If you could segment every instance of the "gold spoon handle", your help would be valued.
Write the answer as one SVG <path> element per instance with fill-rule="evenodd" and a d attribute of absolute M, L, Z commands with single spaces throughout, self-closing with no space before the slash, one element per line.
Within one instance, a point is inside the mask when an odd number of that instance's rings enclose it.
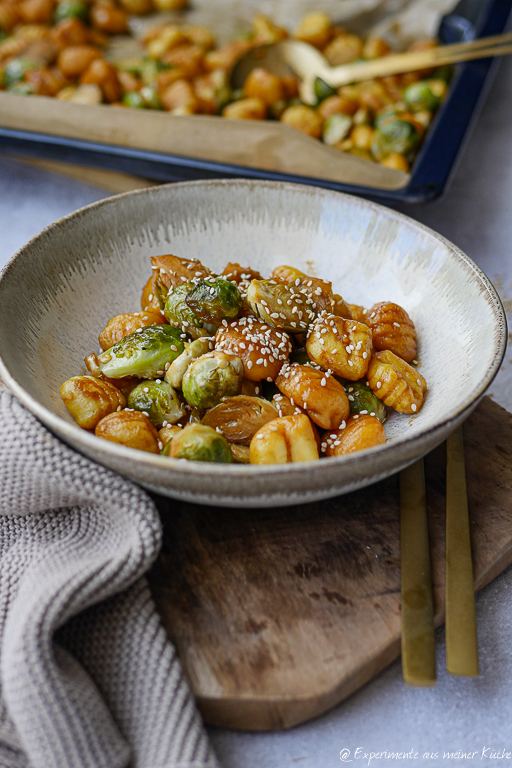
<path fill-rule="evenodd" d="M 457 675 L 478 676 L 478 651 L 473 573 L 466 483 L 462 429 L 458 428 L 447 440 L 446 511 L 446 662 L 448 672 Z"/>
<path fill-rule="evenodd" d="M 432 592 L 423 459 L 401 471 L 400 478 L 401 575 L 402 663 L 403 678 L 406 683 L 417 686 L 430 686 L 435 684 L 436 678 L 435 655 L 435 641 Z"/>
<path fill-rule="evenodd" d="M 318 75 L 333 87 L 339 87 L 351 83 L 418 70 L 492 56 L 498 56 L 512 53 L 512 34 L 499 36 L 500 43 L 494 42 L 494 38 L 485 38 L 469 43 L 458 44 L 451 46 L 443 46 L 423 51 L 402 53 L 383 57 L 379 59 L 334 67 L 324 67 Z"/>

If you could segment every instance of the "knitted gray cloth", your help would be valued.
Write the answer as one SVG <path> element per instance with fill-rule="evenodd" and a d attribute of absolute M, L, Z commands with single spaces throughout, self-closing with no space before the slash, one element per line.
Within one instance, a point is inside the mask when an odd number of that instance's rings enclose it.
<path fill-rule="evenodd" d="M 72 451 L 53 436 L 5 390 L 0 393 L 0 768 L 217 768 L 217 764 L 174 651 L 165 634 L 143 576 L 158 554 L 161 538 L 160 522 L 154 504 L 140 488 Z"/>

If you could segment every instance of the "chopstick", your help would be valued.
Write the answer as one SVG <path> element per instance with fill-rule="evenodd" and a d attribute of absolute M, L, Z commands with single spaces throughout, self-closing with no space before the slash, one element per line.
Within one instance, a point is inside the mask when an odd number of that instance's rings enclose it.
<path fill-rule="evenodd" d="M 455 675 L 478 676 L 478 652 L 474 587 L 467 496 L 462 428 L 458 428 L 446 441 L 447 464 L 446 481 L 446 664 L 448 672 Z"/>
<path fill-rule="evenodd" d="M 431 576 L 423 459 L 400 472 L 400 518 L 401 540 L 401 570 L 402 672 L 404 680 L 407 684 L 417 686 L 430 686 L 435 684 L 436 678 L 435 655 L 435 641 Z"/>
<path fill-rule="evenodd" d="M 328 68 L 319 75 L 334 87 L 339 87 L 350 83 L 412 71 L 424 69 L 476 59 L 512 53 L 512 32 L 469 42 L 443 46 L 422 51 L 402 53 L 386 56 L 376 60 L 360 62 Z"/>

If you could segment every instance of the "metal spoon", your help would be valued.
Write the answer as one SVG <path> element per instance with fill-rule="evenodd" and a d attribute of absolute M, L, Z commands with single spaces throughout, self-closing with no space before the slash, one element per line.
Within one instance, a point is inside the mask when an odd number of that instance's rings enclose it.
<path fill-rule="evenodd" d="M 316 79 L 320 78 L 331 87 L 336 88 L 350 83 L 469 60 L 512 53 L 512 33 L 505 34 L 418 51 L 394 54 L 373 60 L 355 62 L 332 67 L 318 50 L 306 43 L 294 40 L 287 40 L 251 49 L 240 58 L 233 68 L 231 74 L 231 84 L 234 89 L 242 88 L 250 71 L 256 67 L 263 67 L 280 76 L 287 74 L 296 74 L 301 80 L 299 91 L 302 101 L 308 104 L 316 104 L 314 85 Z"/>

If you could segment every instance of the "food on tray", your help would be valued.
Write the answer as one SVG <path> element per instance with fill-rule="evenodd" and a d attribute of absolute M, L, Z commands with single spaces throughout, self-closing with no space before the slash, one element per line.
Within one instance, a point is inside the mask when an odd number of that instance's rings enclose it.
<path fill-rule="evenodd" d="M 292 266 L 277 266 L 267 280 L 253 269 L 232 262 L 217 276 L 197 260 L 165 255 L 151 258 L 153 273 L 141 292 L 142 311 L 113 316 L 98 336 L 102 352 L 84 358 L 90 375 L 75 375 L 61 385 L 62 399 L 79 426 L 118 444 L 171 457 L 199 461 L 264 464 L 298 462 L 348 454 L 385 443 L 386 407 L 412 416 L 421 410 L 428 385 L 416 367 L 416 333 L 413 321 L 400 305 L 382 301 L 369 308 L 345 302 L 326 279 L 306 275 Z"/>
<path fill-rule="evenodd" d="M 233 92 L 229 85 L 229 72 L 239 57 L 251 48 L 285 39 L 290 34 L 264 16 L 256 16 L 248 33 L 219 48 L 211 31 L 203 26 L 162 22 L 149 27 L 141 43 L 141 57 L 110 61 L 107 48 L 111 36 L 129 33 L 130 15 L 144 15 L 154 10 L 175 10 L 184 7 L 187 0 L 25 0 L 0 0 L 0 87 L 13 93 L 42 95 L 82 104 L 105 103 L 127 108 L 165 110 L 174 115 L 206 114 L 235 119 L 278 120 L 334 148 L 407 172 L 428 127 L 447 92 L 450 69 L 445 67 L 378 79 L 334 89 L 318 78 L 315 84 L 317 107 L 306 106 L 298 98 L 298 79 L 293 76 L 279 77 L 259 66 L 249 74 L 242 89 Z M 392 50 L 385 40 L 374 36 L 364 39 L 335 24 L 324 13 L 316 12 L 306 15 L 291 35 L 318 48 L 332 65 L 385 56 Z M 435 40 L 416 41 L 412 50 L 436 45 Z"/>

